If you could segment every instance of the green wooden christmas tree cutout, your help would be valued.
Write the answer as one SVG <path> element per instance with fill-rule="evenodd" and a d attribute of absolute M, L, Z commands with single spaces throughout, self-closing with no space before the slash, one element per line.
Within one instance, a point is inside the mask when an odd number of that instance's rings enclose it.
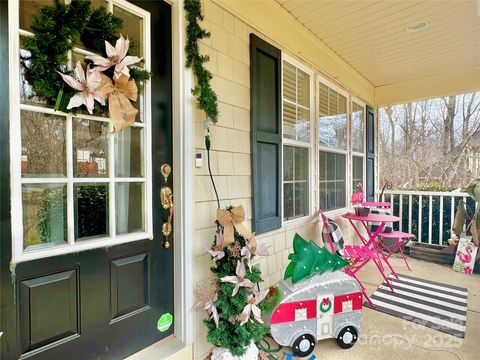
<path fill-rule="evenodd" d="M 327 271 L 336 271 L 348 265 L 347 261 L 335 253 L 333 254 L 328 251 L 325 247 L 320 247 L 312 241 L 307 241 L 297 234 L 296 233 L 293 242 L 293 247 L 294 253 L 289 254 L 288 259 L 289 257 L 290 262 L 285 271 L 284 278 L 285 280 L 291 278 L 293 283 L 296 283 L 314 274 L 318 274 L 320 275 Z"/>

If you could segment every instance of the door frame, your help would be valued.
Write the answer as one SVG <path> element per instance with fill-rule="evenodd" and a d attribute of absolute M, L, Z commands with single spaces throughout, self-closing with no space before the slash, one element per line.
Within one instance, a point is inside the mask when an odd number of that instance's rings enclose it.
<path fill-rule="evenodd" d="M 194 333 L 192 325 L 194 321 L 193 298 L 194 279 L 193 266 L 194 259 L 193 252 L 194 225 L 193 220 L 193 188 L 194 170 L 193 166 L 194 140 L 194 100 L 191 91 L 193 87 L 193 77 L 191 69 L 185 67 L 186 59 L 184 50 L 186 42 L 185 37 L 185 13 L 183 8 L 184 0 L 173 0 L 172 5 L 172 40 L 173 44 L 172 55 L 178 61 L 172 61 L 173 68 L 172 75 L 178 81 L 173 81 L 172 95 L 173 103 L 173 158 L 174 184 L 176 211 L 174 215 L 174 231 L 176 238 L 174 244 L 174 281 L 182 286 L 176 286 L 174 296 L 177 305 L 175 309 L 176 324 L 175 332 L 177 339 L 181 341 L 181 346 L 193 344 Z"/>

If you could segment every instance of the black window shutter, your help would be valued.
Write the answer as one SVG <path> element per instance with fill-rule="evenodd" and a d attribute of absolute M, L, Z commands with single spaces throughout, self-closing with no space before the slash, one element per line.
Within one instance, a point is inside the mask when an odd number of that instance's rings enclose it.
<path fill-rule="evenodd" d="M 375 157 L 375 115 L 373 107 L 367 106 L 366 115 L 366 195 L 367 201 L 375 201 L 375 163 L 374 165 Z"/>
<path fill-rule="evenodd" d="M 281 227 L 281 149 L 281 142 L 282 138 L 281 127 L 281 51 L 253 34 L 250 34 L 250 66 L 251 88 L 251 143 L 252 165 L 253 213 L 254 214 L 253 225 L 254 231 L 258 234 L 277 229 Z"/>

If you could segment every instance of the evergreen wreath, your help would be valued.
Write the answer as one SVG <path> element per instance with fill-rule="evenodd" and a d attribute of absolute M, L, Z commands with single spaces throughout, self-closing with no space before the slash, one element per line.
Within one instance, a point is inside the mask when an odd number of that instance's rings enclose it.
<path fill-rule="evenodd" d="M 211 72 L 204 67 L 204 63 L 209 62 L 209 56 L 205 55 L 201 55 L 199 51 L 198 40 L 210 37 L 210 33 L 204 29 L 201 28 L 198 22 L 203 20 L 202 8 L 200 0 L 185 0 L 184 3 L 185 16 L 187 21 L 186 34 L 187 35 L 185 48 L 186 56 L 186 66 L 192 69 L 198 82 L 192 90 L 192 94 L 196 97 L 200 109 L 204 111 L 208 119 L 215 123 L 218 121 L 218 113 L 217 96 L 211 86 L 210 81 L 213 78 Z"/>
<path fill-rule="evenodd" d="M 113 43 L 123 26 L 123 20 L 110 13 L 103 7 L 93 8 L 90 0 L 73 0 L 66 5 L 59 0 L 53 0 L 52 4 L 43 7 L 33 16 L 31 29 L 34 36 L 25 38 L 25 47 L 30 53 L 29 57 L 20 58 L 25 74 L 25 78 L 33 87 L 34 95 L 43 98 L 51 105 L 55 104 L 55 109 L 68 113 L 67 105 L 75 92 L 71 87 L 65 85 L 59 73 L 71 74 L 73 72 L 68 70 L 68 52 L 73 50 L 76 43 L 80 40 L 97 54 L 105 55 L 105 41 Z M 132 67 L 130 75 L 139 86 L 141 82 L 150 79 L 150 73 L 142 68 Z M 95 102 L 95 113 L 104 113 L 108 112 L 108 108 Z M 129 54 L 134 53 L 134 44 L 130 45 Z"/>

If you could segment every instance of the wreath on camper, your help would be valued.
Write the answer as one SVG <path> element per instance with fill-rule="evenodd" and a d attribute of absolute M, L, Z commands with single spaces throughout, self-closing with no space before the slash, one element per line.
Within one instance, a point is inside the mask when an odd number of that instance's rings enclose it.
<path fill-rule="evenodd" d="M 27 52 L 22 54 L 20 59 L 25 80 L 33 87 L 34 95 L 43 99 L 57 110 L 65 112 L 75 112 L 85 108 L 89 114 L 102 115 L 107 114 L 112 120 L 115 132 L 120 131 L 134 123 L 138 110 L 131 104 L 137 100 L 138 87 L 150 77 L 150 73 L 141 67 L 143 59 L 135 55 L 135 44 L 121 34 L 123 20 L 110 13 L 103 7 L 93 8 L 90 0 L 73 0 L 67 4 L 54 0 L 52 4 L 43 7 L 33 16 L 31 29 L 33 34 L 25 39 L 25 48 Z M 80 41 L 97 55 L 86 56 L 83 64 L 79 61 L 74 65 L 74 69 L 69 69 L 68 53 Z"/>

